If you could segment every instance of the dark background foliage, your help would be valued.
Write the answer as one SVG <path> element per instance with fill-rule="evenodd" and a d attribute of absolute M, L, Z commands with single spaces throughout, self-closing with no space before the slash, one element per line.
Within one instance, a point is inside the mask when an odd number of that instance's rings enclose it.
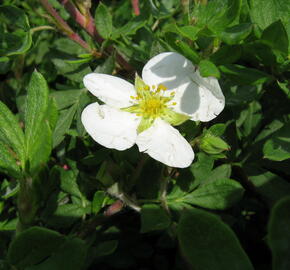
<path fill-rule="evenodd" d="M 289 101 L 290 55 L 290 4 L 288 0 L 191 0 L 105 1 L 3 0 L 0 7 L 0 215 L 0 269 L 26 269 L 31 270 L 62 269 L 215 269 L 263 269 L 290 270 L 290 175 L 289 171 L 290 145 Z M 151 57 L 164 51 L 175 51 L 185 56 L 198 66 L 203 77 L 214 76 L 218 79 L 226 99 L 225 109 L 215 120 L 208 123 L 186 122 L 178 128 L 195 149 L 196 157 L 192 165 L 185 169 L 168 168 L 138 152 L 137 147 L 121 152 L 101 147 L 87 135 L 80 121 L 80 115 L 84 107 L 95 99 L 84 87 L 82 80 L 84 75 L 93 71 L 116 75 L 131 81 Z"/>

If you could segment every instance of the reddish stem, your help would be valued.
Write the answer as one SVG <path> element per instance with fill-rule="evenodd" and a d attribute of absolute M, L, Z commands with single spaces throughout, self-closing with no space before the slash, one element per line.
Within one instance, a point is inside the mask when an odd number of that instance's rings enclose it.
<path fill-rule="evenodd" d="M 70 28 L 70 27 L 62 18 L 53 7 L 49 4 L 47 0 L 40 0 L 41 3 L 45 9 L 54 19 L 55 20 L 58 27 L 72 40 L 77 43 L 81 46 L 86 50 L 91 53 L 93 52 L 93 51 L 89 45 L 76 33 Z"/>
<path fill-rule="evenodd" d="M 100 44 L 105 40 L 99 35 L 99 34 L 95 26 L 94 20 L 89 10 L 88 9 L 87 16 L 86 18 L 76 7 L 70 0 L 58 0 L 66 9 L 70 14 L 75 21 L 83 28 L 84 28 L 86 32 Z M 130 72 L 135 70 L 134 69 L 118 52 L 116 56 L 117 61 L 122 68 Z M 111 46 L 107 48 L 107 52 L 112 53 L 115 49 Z"/>
<path fill-rule="evenodd" d="M 140 15 L 139 2 L 139 0 L 131 0 L 131 1 L 133 8 L 134 13 L 136 16 Z"/>
<path fill-rule="evenodd" d="M 94 38 L 97 42 L 101 44 L 103 41 L 102 37 L 98 33 L 94 23 L 94 20 L 88 10 L 88 16 L 86 17 L 81 13 L 73 3 L 68 0 L 59 0 L 59 1 L 66 9 L 74 19 L 81 27 L 85 29 L 88 34 Z"/>

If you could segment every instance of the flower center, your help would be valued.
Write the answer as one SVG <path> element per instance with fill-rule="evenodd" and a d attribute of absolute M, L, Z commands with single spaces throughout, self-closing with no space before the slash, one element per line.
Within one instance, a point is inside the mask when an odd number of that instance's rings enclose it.
<path fill-rule="evenodd" d="M 150 87 L 146 84 L 141 91 L 138 91 L 138 95 L 136 96 L 131 96 L 131 98 L 133 102 L 136 109 L 135 111 L 138 116 L 142 116 L 146 118 L 152 118 L 154 119 L 161 116 L 164 114 L 169 105 L 175 105 L 175 103 L 169 104 L 168 103 L 174 96 L 174 92 L 171 93 L 170 97 L 165 97 L 163 92 L 167 90 L 167 88 L 163 85 L 161 83 L 158 87 L 154 86 Z"/>
<path fill-rule="evenodd" d="M 180 113 L 175 112 L 172 107 L 172 106 L 176 105 L 176 102 L 169 102 L 174 98 L 175 92 L 171 92 L 169 95 L 165 95 L 166 87 L 162 84 L 150 86 L 146 85 L 144 81 L 136 74 L 135 83 L 135 87 L 137 94 L 136 96 L 130 96 L 132 105 L 128 107 L 120 109 L 127 112 L 133 113 L 142 118 L 138 126 L 137 131 L 139 134 L 152 126 L 156 118 L 160 118 L 165 121 L 172 125 L 180 125 L 191 117 Z"/>

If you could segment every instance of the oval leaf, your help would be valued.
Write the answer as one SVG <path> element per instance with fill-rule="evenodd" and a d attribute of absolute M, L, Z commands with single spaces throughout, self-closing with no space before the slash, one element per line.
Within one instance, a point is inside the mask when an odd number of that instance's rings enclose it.
<path fill-rule="evenodd" d="M 192 266 L 196 270 L 253 270 L 251 263 L 241 246 L 233 231 L 216 216 L 202 210 L 194 209 L 186 210 L 182 215 L 179 222 L 177 232 L 182 253 Z"/>

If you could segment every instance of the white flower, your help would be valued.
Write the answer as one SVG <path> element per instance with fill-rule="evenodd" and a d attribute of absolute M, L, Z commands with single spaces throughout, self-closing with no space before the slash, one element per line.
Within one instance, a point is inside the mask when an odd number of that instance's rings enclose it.
<path fill-rule="evenodd" d="M 190 145 L 173 125 L 178 125 L 189 119 L 195 121 L 209 121 L 216 117 L 224 108 L 225 100 L 217 79 L 211 77 L 203 78 L 188 59 L 177 53 L 167 52 L 153 57 L 144 67 L 142 73 L 142 79 L 136 75 L 135 86 L 120 78 L 105 74 L 91 73 L 84 77 L 84 85 L 95 96 L 105 104 L 100 105 L 96 102 L 87 106 L 82 113 L 82 122 L 86 130 L 94 140 L 105 147 L 120 150 L 128 149 L 136 143 L 140 151 L 148 154 L 153 158 L 169 166 L 182 168 L 190 166 L 194 158 L 194 153 Z"/>

